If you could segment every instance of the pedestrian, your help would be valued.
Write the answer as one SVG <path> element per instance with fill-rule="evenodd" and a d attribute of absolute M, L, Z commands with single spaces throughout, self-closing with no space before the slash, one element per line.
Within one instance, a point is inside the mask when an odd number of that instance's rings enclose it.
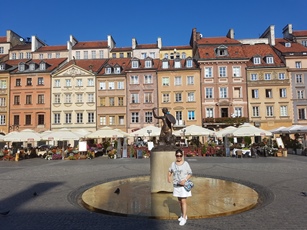
<path fill-rule="evenodd" d="M 190 179 L 192 175 L 192 171 L 188 162 L 183 160 L 183 153 L 181 149 L 177 149 L 175 153 L 176 159 L 176 161 L 172 163 L 169 169 L 168 176 L 168 182 L 171 183 L 171 178 L 173 175 L 173 179 L 172 182 L 174 187 L 173 192 L 173 196 L 177 198 L 179 202 L 181 211 L 181 215 L 178 219 L 180 227 L 181 226 L 185 225 L 188 217 L 187 216 L 187 197 L 191 197 L 192 196 L 191 191 L 186 191 L 184 187 L 185 182 Z"/>

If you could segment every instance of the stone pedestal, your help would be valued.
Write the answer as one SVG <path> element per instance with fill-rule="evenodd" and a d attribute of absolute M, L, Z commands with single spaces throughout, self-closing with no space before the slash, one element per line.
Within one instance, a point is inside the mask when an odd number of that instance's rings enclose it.
<path fill-rule="evenodd" d="M 175 151 L 173 150 L 155 151 L 154 149 L 151 154 L 150 159 L 150 163 L 151 189 L 151 193 L 164 192 L 173 192 L 173 185 L 172 183 L 168 183 L 168 172 L 169 168 L 171 165 L 171 163 L 175 161 Z"/>

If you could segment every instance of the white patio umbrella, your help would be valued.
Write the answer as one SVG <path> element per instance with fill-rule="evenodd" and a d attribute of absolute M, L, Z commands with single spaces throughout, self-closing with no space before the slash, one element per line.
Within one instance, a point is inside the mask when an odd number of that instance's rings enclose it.
<path fill-rule="evenodd" d="M 215 134 L 213 133 L 215 132 L 206 128 L 204 128 L 200 126 L 195 125 L 191 125 L 184 128 L 173 132 L 174 135 L 179 136 L 180 136 L 184 134 L 186 136 L 207 136 Z"/>
<path fill-rule="evenodd" d="M 268 130 L 274 134 L 280 133 L 280 131 L 286 128 L 285 126 L 281 126 L 281 127 L 270 130 Z"/>
<path fill-rule="evenodd" d="M 5 135 L 3 139 L 5 141 L 14 142 L 18 142 L 35 141 L 40 141 L 41 139 L 41 135 L 33 130 L 29 129 L 26 129 L 19 132 L 15 131 L 14 131 Z"/>
<path fill-rule="evenodd" d="M 139 136 L 160 136 L 161 128 L 151 125 L 147 126 L 146 126 L 138 130 L 131 133 L 130 132 L 130 136 L 134 136 L 132 137 Z"/>
<path fill-rule="evenodd" d="M 237 128 L 233 126 L 229 126 L 219 131 L 215 132 L 215 135 L 219 138 L 221 138 L 227 135 L 228 134 L 232 134 Z"/>
<path fill-rule="evenodd" d="M 107 126 L 105 127 L 104 127 L 91 133 L 86 135 L 85 137 L 88 138 L 110 138 L 125 137 L 125 135 L 123 133 L 113 129 L 113 128 Z"/>
<path fill-rule="evenodd" d="M 41 136 L 42 140 L 57 141 L 74 140 L 79 140 L 80 137 L 76 134 L 69 130 L 69 129 L 64 128 L 59 130 L 48 132 L 46 134 L 42 134 Z"/>
<path fill-rule="evenodd" d="M 91 133 L 92 132 L 85 129 L 79 129 L 77 130 L 71 131 L 74 133 L 80 137 L 80 138 L 85 136 Z"/>
<path fill-rule="evenodd" d="M 237 137 L 250 136 L 272 136 L 272 133 L 268 131 L 258 128 L 248 123 L 244 123 L 244 124 L 238 127 L 232 134 L 232 135 Z"/>
<path fill-rule="evenodd" d="M 292 126 L 284 128 L 279 131 L 279 133 L 287 133 L 291 134 L 295 133 L 299 133 L 304 130 L 305 126 L 301 125 L 292 125 Z"/>

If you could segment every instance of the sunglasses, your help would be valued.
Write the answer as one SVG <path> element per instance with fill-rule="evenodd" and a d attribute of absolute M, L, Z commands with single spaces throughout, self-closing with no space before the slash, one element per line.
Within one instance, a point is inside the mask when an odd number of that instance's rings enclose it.
<path fill-rule="evenodd" d="M 182 155 L 176 155 L 176 157 L 182 157 Z"/>

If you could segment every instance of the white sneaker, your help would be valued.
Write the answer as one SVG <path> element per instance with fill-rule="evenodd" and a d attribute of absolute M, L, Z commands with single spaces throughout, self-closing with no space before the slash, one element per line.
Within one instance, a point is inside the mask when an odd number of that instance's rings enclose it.
<path fill-rule="evenodd" d="M 186 219 L 182 217 L 182 218 L 179 224 L 180 226 L 184 226 L 186 223 L 187 219 Z"/>
<path fill-rule="evenodd" d="M 183 219 L 182 214 L 178 219 L 178 221 L 181 221 Z M 188 219 L 186 216 L 186 221 Z"/>

